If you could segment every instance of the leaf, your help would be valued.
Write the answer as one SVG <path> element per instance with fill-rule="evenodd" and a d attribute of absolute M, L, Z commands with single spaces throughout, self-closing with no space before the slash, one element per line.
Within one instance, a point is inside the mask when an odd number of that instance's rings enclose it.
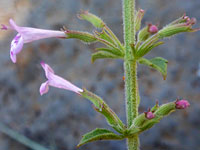
<path fill-rule="evenodd" d="M 91 60 L 93 64 L 95 60 L 100 59 L 106 58 L 110 58 L 114 59 L 115 58 L 123 58 L 123 57 L 116 55 L 112 54 L 114 53 L 103 51 L 98 51 L 100 52 L 93 53 L 91 59 Z"/>
<path fill-rule="evenodd" d="M 141 57 L 142 57 L 152 50 L 154 48 L 160 45 L 164 44 L 165 43 L 161 41 L 159 42 L 155 42 L 157 43 L 150 44 L 144 48 L 139 48 L 139 49 L 136 54 L 136 57 L 140 58 Z"/>
<path fill-rule="evenodd" d="M 83 41 L 81 42 L 90 43 L 97 42 L 97 40 L 95 36 L 87 32 L 77 31 L 69 30 L 65 30 L 66 36 L 67 34 L 67 39 L 71 39 L 72 38 L 77 39 Z"/>
<path fill-rule="evenodd" d="M 37 143 L 28 138 L 21 134 L 20 134 L 13 130 L 9 128 L 5 125 L 1 123 L 0 124 L 0 132 L 4 133 L 5 134 L 15 140 L 28 147 L 33 150 L 50 150 Z"/>
<path fill-rule="evenodd" d="M 109 125 L 117 131 L 117 132 L 122 133 L 125 129 L 125 125 L 123 123 L 116 114 L 103 100 L 103 99 L 91 92 L 86 90 L 87 89 L 83 89 L 84 91 L 80 94 L 85 98 L 86 98 L 92 102 L 94 106 L 94 109 L 98 112 L 102 114 L 106 119 Z"/>
<path fill-rule="evenodd" d="M 79 147 L 87 143 L 92 142 L 99 140 L 120 140 L 124 138 L 122 135 L 118 135 L 113 132 L 106 129 L 102 129 L 98 128 L 84 135 L 80 142 L 79 143 L 77 147 Z"/>
<path fill-rule="evenodd" d="M 161 57 L 156 57 L 154 58 L 149 60 L 144 58 L 139 59 L 139 63 L 142 64 L 146 65 L 157 70 L 158 71 L 162 74 L 164 80 L 166 79 L 167 73 L 167 65 L 168 61 L 165 59 Z"/>
<path fill-rule="evenodd" d="M 106 48 L 102 47 L 104 48 L 96 48 L 97 51 L 100 51 L 109 52 L 115 55 L 117 55 L 123 57 L 124 56 L 124 52 L 123 54 L 119 49 L 110 48 Z"/>

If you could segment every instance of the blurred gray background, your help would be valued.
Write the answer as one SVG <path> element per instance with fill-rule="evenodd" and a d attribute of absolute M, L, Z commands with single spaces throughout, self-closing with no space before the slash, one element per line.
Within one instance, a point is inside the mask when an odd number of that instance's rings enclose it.
<path fill-rule="evenodd" d="M 56 150 L 75 150 L 78 142 L 83 134 L 96 128 L 109 128 L 103 116 L 95 112 L 91 107 L 91 103 L 71 92 L 51 87 L 49 93 L 41 97 L 39 93 L 40 84 L 46 80 L 39 62 L 42 60 L 49 64 L 55 71 L 59 75 L 69 80 L 73 83 L 81 87 L 85 87 L 95 93 L 103 97 L 110 106 L 120 117 L 125 122 L 125 116 L 123 72 L 123 62 L 120 60 L 99 60 L 91 65 L 90 56 L 98 44 L 85 45 L 79 41 L 74 40 L 52 39 L 46 39 L 33 42 L 24 46 L 23 52 L 18 55 L 18 61 L 16 65 L 12 63 L 9 57 L 10 42 L 17 32 L 0 31 L 0 121 L 13 129 L 46 147 Z M 163 81 L 161 75 L 157 72 L 141 65 L 138 73 L 141 98 L 142 100 L 140 110 L 141 112 L 154 105 L 157 99 L 160 104 L 175 100 L 177 98 L 184 98 L 190 101 L 191 107 L 185 111 L 177 111 L 140 136 L 141 142 L 141 150 L 183 150 L 200 149 L 200 43 L 200 32 L 177 35 L 163 45 L 152 51 L 147 57 L 150 58 L 157 56 L 163 57 L 169 60 L 167 81 Z M 8 24 L 9 18 L 13 18 L 18 25 L 38 28 L 59 30 L 64 25 L 70 29 L 76 29 L 86 31 L 92 31 L 94 28 L 89 23 L 80 20 L 75 16 L 81 9 L 89 11 L 101 17 L 114 31 L 121 41 L 123 40 L 122 25 L 122 17 L 121 0 L 0 0 L 0 23 Z M 145 9 L 146 13 L 143 20 L 143 25 L 150 22 L 154 24 L 158 23 L 160 28 L 179 17 L 185 12 L 190 16 L 196 17 L 200 21 L 200 0 L 137 0 L 137 7 Z M 126 150 L 125 141 L 100 141 L 83 146 L 79 150 Z M 5 135 L 0 133 L 0 150 L 28 150 L 30 149 L 17 142 Z M 199 22 L 195 27 L 199 27 Z"/>

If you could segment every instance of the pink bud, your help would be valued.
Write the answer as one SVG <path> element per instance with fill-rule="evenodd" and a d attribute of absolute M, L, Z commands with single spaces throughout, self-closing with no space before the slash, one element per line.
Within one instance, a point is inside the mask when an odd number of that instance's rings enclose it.
<path fill-rule="evenodd" d="M 149 25 L 148 29 L 148 33 L 149 32 L 152 34 L 154 34 L 158 32 L 158 27 L 155 25 L 149 24 L 148 27 Z"/>
<path fill-rule="evenodd" d="M 151 119 L 155 118 L 155 114 L 152 114 L 154 113 L 149 110 L 148 112 L 145 112 L 145 116 L 147 119 Z"/>
<path fill-rule="evenodd" d="M 176 109 L 185 109 L 189 107 L 190 105 L 188 101 L 186 100 L 178 100 L 175 102 L 176 106 L 175 105 Z"/>
<path fill-rule="evenodd" d="M 184 16 L 183 19 L 187 21 L 186 22 L 190 21 L 190 18 L 188 16 Z"/>

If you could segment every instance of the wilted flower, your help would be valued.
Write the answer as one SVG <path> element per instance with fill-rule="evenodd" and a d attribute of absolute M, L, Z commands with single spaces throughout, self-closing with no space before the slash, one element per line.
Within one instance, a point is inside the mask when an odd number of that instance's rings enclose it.
<path fill-rule="evenodd" d="M 178 100 L 175 102 L 176 106 L 175 105 L 176 109 L 185 109 L 189 107 L 190 105 L 188 101 L 186 100 Z"/>
<path fill-rule="evenodd" d="M 40 89 L 40 94 L 42 95 L 48 92 L 49 88 L 49 86 L 52 86 L 58 88 L 69 90 L 74 92 L 78 94 L 79 94 L 84 91 L 83 90 L 74 85 L 68 81 L 57 75 L 55 75 L 53 70 L 49 65 L 44 63 L 45 62 L 41 62 L 41 66 L 42 66 L 45 72 L 46 78 L 49 79 L 45 82 L 41 84 Z"/>
<path fill-rule="evenodd" d="M 16 60 L 16 55 L 21 52 L 24 43 L 28 43 L 36 40 L 53 37 L 62 38 L 66 37 L 65 33 L 62 31 L 46 30 L 34 28 L 27 27 L 23 27 L 17 26 L 15 22 L 11 19 L 8 21 L 10 22 L 10 26 L 2 25 L 1 29 L 4 30 L 9 30 L 7 29 L 16 30 L 18 33 L 12 41 L 11 44 L 10 53 L 11 61 L 12 59 L 13 63 L 16 63 L 17 59 Z"/>

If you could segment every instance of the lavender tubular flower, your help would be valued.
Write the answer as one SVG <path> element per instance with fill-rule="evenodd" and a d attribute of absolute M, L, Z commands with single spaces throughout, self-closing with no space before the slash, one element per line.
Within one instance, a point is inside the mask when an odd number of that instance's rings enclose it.
<path fill-rule="evenodd" d="M 62 31 L 46 30 L 34 28 L 26 27 L 21 27 L 17 25 L 16 24 L 11 18 L 9 21 L 10 22 L 10 26 L 2 25 L 1 29 L 3 30 L 7 30 L 11 29 L 12 30 L 16 30 L 18 33 L 12 41 L 11 43 L 10 54 L 11 59 L 13 63 L 16 63 L 17 60 L 16 55 L 21 52 L 24 43 L 28 43 L 33 41 L 42 39 L 49 38 L 53 37 L 62 38 L 66 37 L 66 34 Z"/>
<path fill-rule="evenodd" d="M 40 89 L 40 94 L 42 95 L 48 92 L 49 88 L 49 86 L 50 86 L 63 89 L 71 91 L 76 93 L 80 95 L 82 94 L 80 93 L 84 91 L 83 90 L 74 85 L 68 81 L 57 75 L 55 75 L 53 70 L 49 65 L 44 63 L 45 62 L 41 62 L 41 65 L 45 72 L 46 78 L 49 79 L 45 82 L 41 84 Z"/>

